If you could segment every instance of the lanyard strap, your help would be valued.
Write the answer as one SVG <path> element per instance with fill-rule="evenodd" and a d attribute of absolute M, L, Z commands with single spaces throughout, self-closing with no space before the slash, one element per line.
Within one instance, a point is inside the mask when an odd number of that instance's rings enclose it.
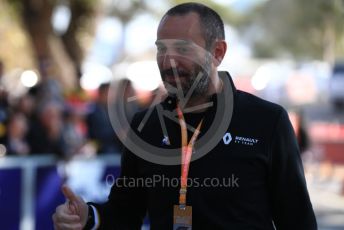
<path fill-rule="evenodd" d="M 179 204 L 180 208 L 185 208 L 186 203 L 187 181 L 190 163 L 191 161 L 191 157 L 193 152 L 194 144 L 200 132 L 201 127 L 203 122 L 203 118 L 199 123 L 188 144 L 187 139 L 188 139 L 187 134 L 187 129 L 185 119 L 183 114 L 178 104 L 177 109 L 178 117 L 181 128 L 181 151 L 182 149 L 181 156 L 181 185 L 179 197 Z"/>

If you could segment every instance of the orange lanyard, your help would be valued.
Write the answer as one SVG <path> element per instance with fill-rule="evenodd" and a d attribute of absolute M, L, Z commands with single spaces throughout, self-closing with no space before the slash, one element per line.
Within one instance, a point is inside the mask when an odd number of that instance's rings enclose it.
<path fill-rule="evenodd" d="M 194 144 L 200 132 L 200 129 L 202 125 L 203 121 L 203 119 L 200 121 L 196 129 L 191 138 L 189 143 L 187 143 L 187 129 L 184 116 L 179 106 L 177 106 L 177 110 L 179 121 L 181 128 L 181 139 L 182 153 L 181 160 L 181 185 L 179 197 L 179 205 L 181 208 L 185 208 L 186 203 L 187 181 L 190 163 L 191 161 L 191 157 L 193 152 Z"/>

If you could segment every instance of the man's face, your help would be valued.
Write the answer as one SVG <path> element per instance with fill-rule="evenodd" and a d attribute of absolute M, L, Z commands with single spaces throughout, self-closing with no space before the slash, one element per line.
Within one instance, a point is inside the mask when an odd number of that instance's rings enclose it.
<path fill-rule="evenodd" d="M 195 13 L 189 13 L 184 15 L 168 16 L 163 18 L 158 28 L 156 45 L 157 47 L 157 61 L 161 76 L 168 93 L 173 95 L 178 94 L 177 90 L 181 90 L 184 96 L 189 92 L 192 93 L 191 97 L 206 95 L 210 82 L 210 77 L 212 57 L 210 53 L 205 50 L 205 40 L 202 33 L 198 15 Z"/>

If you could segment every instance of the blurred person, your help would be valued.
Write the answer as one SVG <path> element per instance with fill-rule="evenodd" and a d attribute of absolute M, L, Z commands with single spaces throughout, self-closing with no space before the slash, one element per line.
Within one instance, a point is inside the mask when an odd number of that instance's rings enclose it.
<path fill-rule="evenodd" d="M 125 101 L 126 111 L 127 120 L 130 122 L 136 113 L 140 110 L 140 106 L 138 102 L 137 103 L 137 98 L 136 100 L 132 100 L 132 98 L 136 96 L 136 93 L 131 81 L 130 80 L 125 78 L 126 79 L 123 79 L 118 82 L 118 88 L 117 86 L 118 90 L 119 88 L 118 97 L 123 96 L 123 99 L 121 98 L 117 98 L 117 99 L 124 100 Z M 115 104 L 116 102 L 116 98 L 115 100 L 114 98 Z M 125 92 L 120 92 L 123 90 Z"/>
<path fill-rule="evenodd" d="M 65 101 L 64 95 L 63 94 L 63 90 L 60 83 L 57 79 L 55 75 L 56 71 L 56 67 L 50 59 L 46 57 L 40 57 L 39 60 L 39 66 L 40 80 L 37 85 L 32 88 L 31 95 L 34 95 L 35 99 L 35 104 L 39 107 L 49 101 L 50 102 L 52 101 L 59 104 L 63 105 Z"/>
<path fill-rule="evenodd" d="M 67 200 L 65 204 L 58 206 L 53 217 L 55 229 L 140 229 L 145 215 L 149 217 L 151 229 L 217 229 L 314 230 L 318 228 L 306 186 L 302 164 L 295 136 L 286 111 L 280 106 L 263 100 L 240 90 L 236 90 L 229 74 L 216 71 L 226 52 L 227 46 L 224 35 L 224 26 L 221 18 L 215 11 L 199 3 L 184 3 L 171 8 L 161 19 L 157 33 L 157 61 L 163 81 L 169 95 L 164 101 L 154 107 L 143 128 L 139 128 L 147 111 L 140 112 L 133 118 L 131 132 L 127 139 L 132 138 L 134 134 L 139 137 L 138 141 L 144 141 L 158 148 L 155 156 L 145 157 L 139 152 L 147 150 L 142 148 L 132 152 L 128 148 L 123 152 L 121 174 L 112 187 L 108 200 L 105 204 L 86 203 L 65 185 L 62 190 Z M 216 137 L 215 146 L 205 155 L 191 162 L 191 157 L 197 157 L 202 146 L 206 147 L 210 145 L 212 125 L 216 123 L 217 113 L 223 116 L 219 125 L 215 125 L 216 133 L 220 130 L 221 137 Z M 221 178 L 232 178 L 232 187 L 208 186 L 191 186 L 189 181 Z M 232 89 L 234 110 L 231 120 L 221 109 L 226 106 L 232 106 L 225 102 L 227 87 Z M 177 165 L 168 158 L 171 150 L 175 150 Z M 158 110 L 162 108 L 172 117 L 159 117 Z M 161 126 L 162 119 L 169 135 L 165 136 Z M 168 161 L 163 164 L 155 163 L 164 156 Z M 170 184 L 173 179 L 179 179 L 176 187 Z M 156 176 L 164 177 L 164 182 L 155 180 Z M 190 95 L 189 99 L 185 101 L 183 95 Z M 188 133 L 187 124 L 193 128 Z M 132 186 L 124 181 L 134 181 Z M 202 145 L 203 137 L 209 137 Z M 212 102 L 211 108 L 204 106 Z"/>
<path fill-rule="evenodd" d="M 2 138 L 5 136 L 6 130 L 5 123 L 7 122 L 9 109 L 8 94 L 3 84 L 3 81 L 4 67 L 3 63 L 0 59 L 0 138 Z"/>
<path fill-rule="evenodd" d="M 114 111 L 121 106 L 121 101 L 123 101 L 124 107 L 125 118 L 127 119 L 128 123 L 130 123 L 135 114 L 139 111 L 145 108 L 140 102 L 141 97 L 136 91 L 133 86 L 131 80 L 127 79 L 128 78 L 124 78 L 114 83 L 114 87 L 110 89 L 115 91 L 108 95 L 108 109 Z M 121 139 L 125 138 L 128 133 L 129 127 L 124 127 L 124 128 L 116 130 L 116 135 Z M 109 111 L 109 115 L 111 116 L 111 111 Z"/>
<path fill-rule="evenodd" d="M 95 102 L 90 104 L 89 111 L 86 117 L 86 121 L 88 132 L 88 138 L 93 142 L 94 142 L 97 148 L 97 153 L 101 154 L 112 153 L 119 153 L 121 150 L 121 143 L 118 138 L 113 128 L 112 128 L 108 113 L 108 106 L 107 102 L 108 92 L 110 85 L 109 83 L 104 83 L 99 86 L 98 90 L 98 94 Z"/>
<path fill-rule="evenodd" d="M 31 89 L 29 91 L 20 97 L 18 99 L 14 106 L 14 109 L 19 112 L 20 112 L 28 118 L 29 120 L 34 119 L 35 119 L 36 113 L 36 98 L 34 94 Z"/>
<path fill-rule="evenodd" d="M 294 111 L 292 110 L 288 112 L 288 113 L 291 123 L 294 129 L 297 140 L 299 147 L 301 155 L 302 154 L 309 149 L 310 143 L 309 136 L 307 132 L 307 130 L 304 119 L 303 114 L 301 111 Z"/>
<path fill-rule="evenodd" d="M 52 153 L 60 157 L 64 157 L 66 153 L 66 144 L 63 138 L 63 128 L 64 124 L 62 114 L 63 116 L 63 107 L 58 103 L 54 101 L 46 101 L 38 110 L 37 119 L 34 123 L 30 128 L 28 135 L 28 140 L 32 154 L 45 154 Z"/>
<path fill-rule="evenodd" d="M 9 116 L 8 124 L 7 125 L 7 129 L 5 137 L 0 141 L 5 144 L 6 150 L 9 156 L 10 155 L 17 155 L 24 156 L 29 154 L 30 150 L 30 148 L 27 142 L 26 137 L 27 132 L 28 128 L 28 125 L 26 117 L 21 113 L 15 112 Z"/>
<path fill-rule="evenodd" d="M 25 118 L 27 122 L 27 130 L 26 139 L 30 146 L 29 139 L 33 137 L 34 136 L 31 135 L 39 131 L 36 131 L 38 124 L 39 124 L 37 102 L 38 104 L 37 95 L 38 89 L 36 86 L 31 88 L 27 92 L 19 97 L 12 105 L 13 110 L 17 112 L 17 113 L 21 113 Z M 30 152 L 31 154 L 31 149 Z"/>
<path fill-rule="evenodd" d="M 66 157 L 69 158 L 79 154 L 83 154 L 83 148 L 86 143 L 86 139 L 87 129 L 84 119 L 84 117 L 81 111 L 78 111 L 78 108 L 68 107 L 64 114 L 64 118 L 63 137 L 64 141 L 66 144 Z"/>
<path fill-rule="evenodd" d="M 4 72 L 4 68 L 2 60 L 0 60 L 0 79 L 1 79 Z"/>

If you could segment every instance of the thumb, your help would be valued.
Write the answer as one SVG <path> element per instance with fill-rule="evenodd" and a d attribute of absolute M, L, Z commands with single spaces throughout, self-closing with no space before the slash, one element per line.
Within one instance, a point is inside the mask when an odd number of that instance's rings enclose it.
<path fill-rule="evenodd" d="M 62 188 L 62 193 L 63 193 L 65 197 L 68 201 L 69 208 L 71 212 L 76 214 L 78 211 L 78 198 L 73 192 L 67 185 L 63 185 Z"/>
<path fill-rule="evenodd" d="M 76 202 L 78 201 L 77 197 L 73 192 L 67 185 L 63 185 L 62 188 L 62 193 L 64 194 L 65 198 L 72 202 Z"/>

